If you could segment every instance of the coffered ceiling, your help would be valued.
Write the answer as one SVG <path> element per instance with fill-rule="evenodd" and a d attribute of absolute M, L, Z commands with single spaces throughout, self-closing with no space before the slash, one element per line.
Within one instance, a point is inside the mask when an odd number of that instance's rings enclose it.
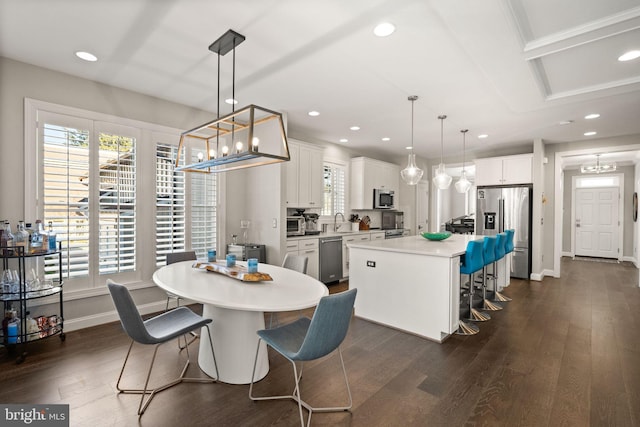
<path fill-rule="evenodd" d="M 330 141 L 376 156 L 404 154 L 404 147 L 410 144 L 411 108 L 408 95 L 419 95 L 415 105 L 415 150 L 420 157 L 440 157 L 440 113 L 448 116 L 444 123 L 444 156 L 460 156 L 462 148 L 461 128 L 469 128 L 467 147 L 476 152 L 529 144 L 538 137 L 550 143 L 640 134 L 640 59 L 622 63 L 616 59 L 628 50 L 640 50 L 640 0 L 321 0 L 128 0 L 0 0 L 0 55 L 10 58 L 203 109 L 216 113 L 217 56 L 207 50 L 208 45 L 230 28 L 246 36 L 246 41 L 236 49 L 236 96 L 241 106 L 251 103 L 288 113 L 289 134 L 301 139 Z M 221 91 L 223 99 L 231 96 L 231 55 L 222 56 Z M 384 20 L 393 23 L 397 30 L 387 38 L 373 36 L 373 27 Z M 93 63 L 83 62 L 73 55 L 78 50 L 93 52 L 99 59 Z M 597 119 L 585 120 L 589 113 L 601 114 Z M 306 114 L 313 109 L 321 114 L 315 118 Z M 232 108 L 223 103 L 222 115 Z M 583 136 L 586 131 L 598 132 L 593 136 Z"/>

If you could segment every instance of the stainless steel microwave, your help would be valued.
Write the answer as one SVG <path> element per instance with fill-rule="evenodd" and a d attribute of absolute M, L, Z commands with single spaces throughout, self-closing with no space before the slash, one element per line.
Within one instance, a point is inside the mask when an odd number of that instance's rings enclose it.
<path fill-rule="evenodd" d="M 296 236 L 301 236 L 305 234 L 305 221 L 304 217 L 300 216 L 289 216 L 286 218 L 287 232 L 287 237 Z"/>
<path fill-rule="evenodd" d="M 373 209 L 395 209 L 394 202 L 394 191 L 390 190 L 380 189 L 373 189 Z"/>

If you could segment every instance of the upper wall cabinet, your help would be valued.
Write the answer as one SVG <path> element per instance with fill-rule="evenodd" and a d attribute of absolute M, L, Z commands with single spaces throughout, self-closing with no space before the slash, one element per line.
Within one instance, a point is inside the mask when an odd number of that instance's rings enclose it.
<path fill-rule="evenodd" d="M 476 186 L 493 185 L 527 184 L 532 183 L 532 172 L 533 154 L 520 155 L 490 158 L 478 159 L 474 160 L 476 168 L 475 182 Z"/>
<path fill-rule="evenodd" d="M 350 195 L 350 199 L 351 209 L 369 210 L 373 209 L 373 189 L 386 189 L 395 191 L 395 198 L 394 202 L 397 208 L 399 204 L 399 168 L 397 165 L 363 157 L 351 158 Z"/>
<path fill-rule="evenodd" d="M 323 201 L 323 149 L 312 145 L 288 139 L 291 159 L 286 165 L 285 173 L 286 177 L 286 197 L 287 207 L 292 208 L 321 208 Z"/>

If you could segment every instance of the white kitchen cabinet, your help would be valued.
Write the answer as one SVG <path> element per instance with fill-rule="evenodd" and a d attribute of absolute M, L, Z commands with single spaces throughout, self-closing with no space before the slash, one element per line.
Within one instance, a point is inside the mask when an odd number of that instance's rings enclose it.
<path fill-rule="evenodd" d="M 357 234 L 352 234 L 346 235 L 342 237 L 343 249 L 342 247 L 343 270 L 343 278 L 347 278 L 349 275 L 349 249 L 347 245 L 350 244 L 348 243 L 371 241 L 371 233 L 359 233 Z M 384 239 L 384 232 L 382 232 L 383 237 Z"/>
<path fill-rule="evenodd" d="M 376 231 L 370 233 L 370 240 L 374 241 L 375 240 L 384 240 L 385 238 L 385 232 L 383 231 Z"/>
<path fill-rule="evenodd" d="M 475 182 L 476 186 L 493 185 L 527 184 L 532 183 L 533 154 L 520 155 L 490 158 L 478 159 L 474 160 L 476 168 Z"/>
<path fill-rule="evenodd" d="M 363 157 L 351 158 L 350 193 L 350 205 L 351 209 L 358 209 L 362 210 L 373 209 L 373 189 L 385 189 L 395 191 L 395 205 L 398 206 L 399 202 L 399 167 L 393 164 Z"/>
<path fill-rule="evenodd" d="M 323 201 L 323 149 L 309 144 L 294 141 L 289 139 L 289 147 L 291 159 L 286 166 L 285 174 L 286 186 L 286 199 L 287 207 L 292 208 L 300 207 L 309 208 L 321 208 Z"/>
<path fill-rule="evenodd" d="M 306 274 L 318 280 L 319 278 L 319 242 L 318 238 L 312 238 L 308 239 L 287 240 L 286 244 L 286 253 L 293 255 L 297 255 L 306 256 L 308 259 L 307 268 L 307 272 Z"/>

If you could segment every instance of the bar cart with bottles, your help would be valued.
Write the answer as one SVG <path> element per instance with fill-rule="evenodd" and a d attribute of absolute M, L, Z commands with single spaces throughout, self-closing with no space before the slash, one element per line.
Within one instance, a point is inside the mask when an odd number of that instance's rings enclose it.
<path fill-rule="evenodd" d="M 0 297 L 4 307 L 4 316 L 2 324 L 2 335 L 0 339 L 0 345 L 6 348 L 9 355 L 17 354 L 16 363 L 22 363 L 27 356 L 26 347 L 29 343 L 58 335 L 61 341 L 65 341 L 66 337 L 64 331 L 62 253 L 60 242 L 58 247 L 54 249 L 34 251 L 25 251 L 25 246 L 8 246 L 0 248 L 0 257 L 2 261 L 2 269 Z M 34 318 L 30 317 L 30 307 L 35 307 L 35 301 L 49 297 L 57 297 L 58 313 L 41 316 Z M 58 262 L 57 274 L 44 274 L 41 278 L 39 272 L 49 270 L 44 267 Z M 34 268 L 29 268 L 34 264 L 38 265 Z"/>

